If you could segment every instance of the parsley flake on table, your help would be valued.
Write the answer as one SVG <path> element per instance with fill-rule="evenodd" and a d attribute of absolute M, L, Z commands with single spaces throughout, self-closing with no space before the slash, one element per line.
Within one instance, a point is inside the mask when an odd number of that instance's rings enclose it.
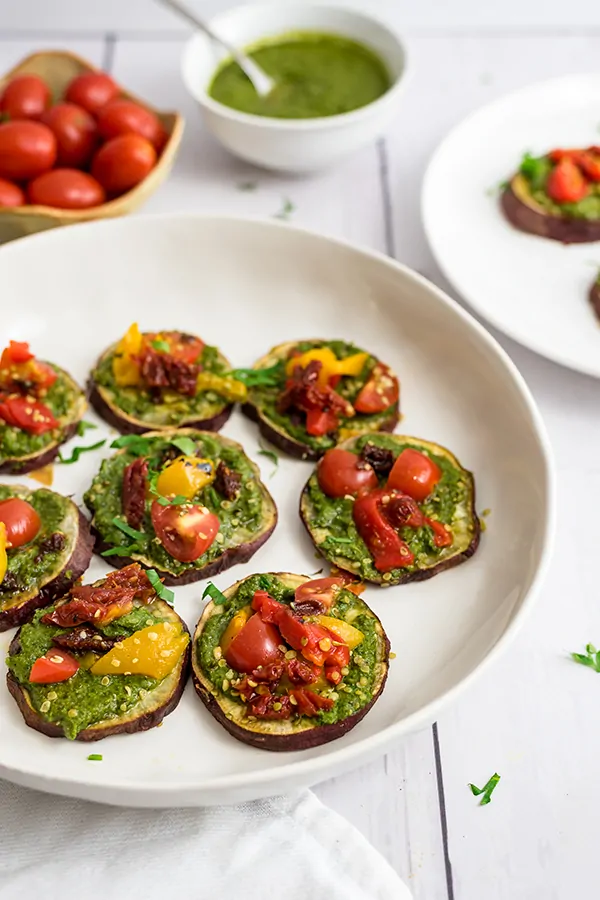
<path fill-rule="evenodd" d="M 469 782 L 468 786 L 475 797 L 476 796 L 482 795 L 479 805 L 486 805 L 490 803 L 492 794 L 496 787 L 500 779 L 500 774 L 494 773 L 482 789 Z"/>
<path fill-rule="evenodd" d="M 571 653 L 571 658 L 576 662 L 580 664 L 594 669 L 598 673 L 600 673 L 600 651 L 591 643 L 586 644 L 586 650 L 585 654 L 575 653 L 576 652 Z"/>

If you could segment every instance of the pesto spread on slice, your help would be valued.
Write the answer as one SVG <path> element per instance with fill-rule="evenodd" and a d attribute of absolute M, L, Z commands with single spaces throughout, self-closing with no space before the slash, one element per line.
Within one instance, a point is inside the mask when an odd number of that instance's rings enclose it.
<path fill-rule="evenodd" d="M 24 463 L 54 446 L 58 445 L 69 437 L 69 428 L 82 417 L 86 405 L 83 393 L 67 373 L 54 364 L 38 360 L 31 352 L 27 343 L 11 341 L 0 357 L 0 465 L 12 462 L 11 471 L 18 471 L 20 462 Z"/>
<path fill-rule="evenodd" d="M 205 344 L 200 338 L 178 331 L 169 331 L 141 333 L 134 323 L 119 342 L 108 349 L 100 358 L 92 374 L 92 380 L 104 404 L 123 422 L 137 423 L 150 429 L 176 427 L 201 421 L 206 429 L 235 399 L 244 399 L 235 393 L 244 387 L 223 376 L 231 369 L 226 359 L 216 348 Z"/>
<path fill-rule="evenodd" d="M 258 470 L 237 443 L 216 434 L 188 429 L 140 436 L 124 436 L 114 443 L 121 451 L 105 461 L 83 499 L 93 515 L 93 526 L 100 538 L 108 562 L 114 557 L 134 559 L 175 579 L 193 572 L 195 578 L 201 577 L 203 569 L 225 554 L 232 565 L 239 550 L 246 560 L 270 533 L 276 521 L 276 510 L 271 497 L 260 480 Z"/>
<path fill-rule="evenodd" d="M 381 691 L 387 670 L 388 644 L 378 619 L 358 595 L 362 588 L 358 583 L 348 584 L 342 576 L 313 580 L 300 576 L 271 574 L 249 576 L 208 606 L 196 631 L 194 651 L 196 669 L 227 719 L 250 731 L 260 731 L 266 734 L 291 736 L 309 730 L 346 721 L 368 708 Z"/>
<path fill-rule="evenodd" d="M 474 479 L 447 450 L 429 442 L 402 436 L 369 433 L 327 452 L 306 484 L 302 495 L 301 516 L 319 552 L 340 567 L 370 581 L 383 584 L 395 584 L 425 577 L 464 559 L 475 551 L 479 536 L 479 522 L 474 510 Z"/>
<path fill-rule="evenodd" d="M 600 147 L 593 146 L 585 149 L 553 150 L 543 156 L 535 157 L 528 153 L 524 155 L 519 169 L 519 173 L 526 185 L 532 200 L 550 214 L 572 218 L 592 220 L 600 219 Z"/>
<path fill-rule="evenodd" d="M 285 439 L 289 437 L 297 445 L 319 455 L 340 441 L 353 435 L 380 430 L 392 430 L 398 416 L 399 383 L 396 377 L 387 366 L 372 355 L 351 343 L 340 340 L 309 340 L 283 344 L 274 348 L 256 364 L 254 384 L 249 390 L 248 403 L 254 407 L 260 418 L 270 428 L 269 436 L 276 444 L 278 437 L 284 439 L 280 445 L 285 448 Z"/>
<path fill-rule="evenodd" d="M 11 694 L 17 690 L 38 719 L 59 727 L 66 738 L 74 739 L 86 728 L 117 730 L 147 713 L 167 705 L 183 674 L 183 660 L 189 637 L 180 619 L 156 594 L 146 575 L 138 566 L 132 565 L 88 586 L 76 587 L 59 603 L 36 612 L 32 622 L 21 627 L 10 649 L 7 664 L 12 681 Z"/>

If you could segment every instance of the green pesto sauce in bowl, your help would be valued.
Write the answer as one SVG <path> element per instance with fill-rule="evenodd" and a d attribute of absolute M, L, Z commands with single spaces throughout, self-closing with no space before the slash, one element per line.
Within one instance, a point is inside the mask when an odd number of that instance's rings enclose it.
<path fill-rule="evenodd" d="M 330 686 L 325 693 L 335 701 L 331 710 L 322 710 L 310 721 L 315 725 L 323 725 L 338 722 L 356 713 L 371 701 L 380 676 L 379 667 L 382 661 L 382 638 L 379 632 L 377 619 L 362 599 L 349 591 L 343 589 L 338 595 L 334 606 L 327 612 L 328 616 L 345 620 L 361 631 L 364 636 L 360 644 L 351 651 L 347 674 L 343 679 L 343 687 Z M 242 582 L 233 596 L 229 597 L 220 614 L 211 616 L 207 621 L 194 650 L 197 659 L 205 675 L 209 678 L 218 694 L 238 703 L 242 702 L 230 683 L 241 675 L 229 668 L 223 658 L 216 659 L 214 653 L 227 626 L 237 611 L 251 604 L 255 591 L 266 589 L 273 598 L 289 606 L 294 599 L 294 590 L 273 575 L 253 575 Z M 229 686 L 224 692 L 222 687 L 225 677 Z M 310 683 L 307 688 L 315 690 Z"/>
<path fill-rule="evenodd" d="M 267 117 L 291 119 L 319 118 L 343 114 L 365 106 L 381 97 L 391 87 L 391 78 L 384 63 L 372 50 L 357 42 L 337 35 L 302 32 L 282 36 L 248 49 L 248 54 L 277 84 L 267 97 L 260 97 L 247 77 L 235 62 L 228 60 L 217 71 L 209 88 L 209 96 L 227 106 L 245 113 Z"/>

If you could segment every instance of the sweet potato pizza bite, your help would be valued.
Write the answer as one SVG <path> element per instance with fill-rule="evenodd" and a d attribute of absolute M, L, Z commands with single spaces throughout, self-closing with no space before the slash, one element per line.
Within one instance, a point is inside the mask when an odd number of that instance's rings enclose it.
<path fill-rule="evenodd" d="M 519 229 L 537 235 L 566 243 L 590 242 L 600 240 L 600 147 L 592 146 L 585 149 L 555 149 L 540 157 L 525 154 L 518 171 L 512 178 L 502 193 L 501 202 L 502 208 L 509 221 Z"/>
<path fill-rule="evenodd" d="M 198 337 L 178 331 L 140 333 L 137 324 L 133 324 L 122 338 L 103 353 L 90 376 L 90 402 L 104 419 L 123 433 L 142 433 L 149 430 L 193 427 L 217 432 L 230 416 L 233 402 L 245 398 L 245 387 L 225 375 L 230 369 L 229 363 L 217 348 L 207 345 Z"/>
<path fill-rule="evenodd" d="M 321 745 L 345 734 L 363 718 L 379 697 L 386 682 L 389 660 L 389 643 L 379 620 L 358 594 L 363 586 L 342 577 L 314 579 L 284 572 L 248 576 L 222 593 L 210 584 L 208 591 L 213 599 L 206 606 L 193 637 L 192 672 L 196 691 L 210 712 L 234 737 L 250 745 L 273 751 L 305 749 Z"/>
<path fill-rule="evenodd" d="M 137 565 L 132 565 L 92 584 L 75 587 L 55 605 L 36 611 L 32 622 L 19 629 L 9 648 L 7 684 L 28 726 L 50 736 L 91 742 L 113 734 L 143 731 L 157 725 L 177 706 L 186 681 L 189 661 L 189 634 L 185 624 L 162 597 L 172 598 L 172 593 L 164 589 L 155 573 L 146 573 Z"/>
<path fill-rule="evenodd" d="M 37 609 L 48 604 L 64 594 L 80 577 L 88 567 L 93 552 L 93 541 L 88 522 L 71 500 L 47 489 L 30 490 L 20 485 L 0 485 L 0 632 L 29 620 Z"/>
<path fill-rule="evenodd" d="M 318 551 L 340 569 L 370 582 L 391 585 L 426 579 L 471 557 L 479 544 L 480 524 L 474 506 L 475 490 L 473 477 L 448 450 L 430 442 L 399 435 L 368 434 L 345 442 L 324 455 L 303 490 L 300 505 L 301 517 Z"/>
<path fill-rule="evenodd" d="M 277 523 L 277 510 L 274 501 L 259 477 L 259 471 L 236 442 L 217 434 L 187 429 L 124 436 L 113 443 L 120 451 L 104 462 L 83 499 L 93 515 L 92 529 L 96 536 L 96 549 L 112 564 L 119 567 L 135 561 L 146 567 L 156 569 L 167 584 L 184 584 L 214 575 L 236 563 L 247 561 L 269 537 Z"/>
<path fill-rule="evenodd" d="M 316 459 L 341 440 L 366 432 L 393 431 L 399 419 L 399 384 L 397 378 L 386 364 L 350 343 L 339 340 L 309 340 L 298 342 L 288 342 L 275 347 L 254 365 L 254 379 L 249 383 L 248 399 L 243 408 L 244 412 L 259 424 L 261 433 L 276 446 L 294 456 L 306 459 Z"/>
<path fill-rule="evenodd" d="M 0 472 L 22 474 L 45 465 L 55 459 L 61 445 L 74 434 L 87 406 L 84 394 L 68 373 L 53 363 L 37 360 L 25 342 L 11 341 L 0 357 Z"/>

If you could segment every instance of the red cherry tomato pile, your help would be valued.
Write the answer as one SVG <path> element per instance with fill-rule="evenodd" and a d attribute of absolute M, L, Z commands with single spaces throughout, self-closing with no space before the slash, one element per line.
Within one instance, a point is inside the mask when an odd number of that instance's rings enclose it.
<path fill-rule="evenodd" d="M 551 151 L 548 155 L 549 159 L 555 164 L 548 177 L 546 188 L 548 195 L 558 203 L 575 203 L 585 198 L 590 192 L 591 185 L 600 181 L 600 147 L 593 146 L 583 150 L 571 149 L 567 150 L 559 149 Z"/>
<path fill-rule="evenodd" d="M 168 137 L 160 121 L 154 113 L 134 102 L 120 96 L 120 88 L 109 75 L 101 72 L 90 72 L 78 76 L 68 85 L 64 98 L 53 105 L 49 86 L 37 75 L 16 76 L 6 85 L 0 95 L 0 207 L 15 207 L 29 204 L 50 206 L 65 209 L 84 209 L 97 206 L 131 189 L 141 182 L 153 168 Z"/>

